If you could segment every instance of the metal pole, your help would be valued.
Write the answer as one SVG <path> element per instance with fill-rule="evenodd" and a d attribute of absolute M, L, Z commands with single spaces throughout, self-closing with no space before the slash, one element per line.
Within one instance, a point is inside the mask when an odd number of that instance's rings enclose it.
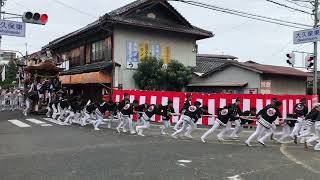
<path fill-rule="evenodd" d="M 317 69 L 318 69 L 317 66 L 318 62 L 317 64 L 317 45 L 318 45 L 317 41 L 315 42 L 314 43 L 314 71 L 313 88 L 313 94 L 316 95 L 317 95 L 318 86 L 317 83 L 318 78 Z M 314 13 L 315 15 L 314 28 L 316 28 L 318 23 L 318 11 L 319 1 L 317 0 L 315 0 L 315 6 L 314 11 L 315 9 Z"/>
<path fill-rule="evenodd" d="M 0 0 L 0 19 L 2 19 L 2 14 L 1 13 L 3 2 L 3 0 Z M 1 49 L 2 37 L 0 34 L 0 51 Z"/>

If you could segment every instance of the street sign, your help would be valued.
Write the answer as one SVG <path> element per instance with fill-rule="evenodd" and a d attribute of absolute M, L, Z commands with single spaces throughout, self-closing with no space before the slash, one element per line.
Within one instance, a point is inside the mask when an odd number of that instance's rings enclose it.
<path fill-rule="evenodd" d="M 25 33 L 26 29 L 25 23 L 21 22 L 14 21 L 0 20 L 0 35 L 4 35 L 20 37 L 25 37 Z"/>
<path fill-rule="evenodd" d="M 298 44 L 307 43 L 313 42 L 320 41 L 320 29 L 318 26 L 318 28 L 303 30 L 294 32 L 293 39 L 294 44 Z"/>

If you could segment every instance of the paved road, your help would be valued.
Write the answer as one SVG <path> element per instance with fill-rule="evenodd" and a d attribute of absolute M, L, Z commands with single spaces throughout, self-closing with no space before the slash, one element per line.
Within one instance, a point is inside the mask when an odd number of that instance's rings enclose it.
<path fill-rule="evenodd" d="M 141 137 L 125 134 L 118 134 L 113 130 L 103 128 L 102 131 L 96 132 L 90 127 L 81 128 L 77 125 L 69 126 L 64 126 L 45 120 L 38 116 L 29 118 L 38 120 L 28 121 L 17 112 L 0 112 L 0 180 L 83 180 L 120 180 L 124 179 L 137 180 L 143 179 L 148 180 L 182 180 L 233 179 L 256 180 L 260 179 L 285 180 L 320 180 L 320 152 L 305 151 L 302 145 L 291 145 L 281 146 L 271 142 L 268 147 L 262 147 L 258 144 L 250 148 L 244 146 L 242 142 L 250 134 L 245 131 L 239 141 L 230 140 L 224 143 L 217 142 L 214 136 L 210 136 L 208 144 L 201 143 L 199 139 L 204 130 L 199 129 L 195 131 L 193 140 L 182 138 L 177 140 L 164 136 L 160 136 L 158 127 L 153 127 L 145 133 L 147 137 Z M 22 122 L 30 126 L 21 127 L 12 123 Z M 19 120 L 9 122 L 8 120 Z"/>

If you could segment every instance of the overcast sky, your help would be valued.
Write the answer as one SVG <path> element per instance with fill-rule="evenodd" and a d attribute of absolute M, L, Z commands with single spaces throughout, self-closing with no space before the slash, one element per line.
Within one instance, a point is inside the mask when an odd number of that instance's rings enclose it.
<path fill-rule="evenodd" d="M 194 25 L 213 32 L 215 37 L 205 40 L 199 41 L 199 53 L 216 54 L 227 54 L 239 57 L 240 61 L 252 60 L 261 63 L 279 65 L 286 65 L 285 60 L 285 54 L 293 50 L 307 51 L 312 52 L 312 44 L 293 45 L 292 40 L 292 34 L 296 29 L 257 21 L 219 12 L 196 7 L 178 2 L 171 2 L 172 5 L 190 22 Z M 7 12 L 20 14 L 29 10 L 34 12 L 47 13 L 49 16 L 49 20 L 46 26 L 27 24 L 26 38 L 13 37 L 3 36 L 2 49 L 7 49 L 18 50 L 22 52 L 26 51 L 25 43 L 28 43 L 28 53 L 40 50 L 42 46 L 57 38 L 80 28 L 95 20 L 100 16 L 115 9 L 133 1 L 134 0 L 92 0 L 88 1 L 80 0 L 8 0 L 2 10 Z M 310 15 L 297 12 L 284 8 L 263 0 L 196 0 L 203 2 L 271 17 L 308 24 L 312 25 L 312 19 Z M 285 3 L 293 7 L 293 5 L 284 0 L 274 0 L 278 2 Z M 68 7 L 59 4 L 59 1 L 69 5 Z M 299 66 L 301 63 L 301 56 L 298 56 Z"/>

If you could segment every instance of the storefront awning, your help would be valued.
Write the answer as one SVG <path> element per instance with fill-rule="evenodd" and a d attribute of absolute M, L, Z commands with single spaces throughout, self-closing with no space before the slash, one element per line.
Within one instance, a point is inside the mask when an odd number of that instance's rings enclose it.
<path fill-rule="evenodd" d="M 243 83 L 199 83 L 189 84 L 188 87 L 243 87 L 247 85 L 249 83 L 245 82 Z"/>
<path fill-rule="evenodd" d="M 110 83 L 112 82 L 112 78 L 111 76 L 100 71 L 99 72 L 81 73 L 82 74 L 70 75 L 65 75 L 59 76 L 59 78 L 63 85 L 64 84 L 89 84 L 106 83 Z"/>

